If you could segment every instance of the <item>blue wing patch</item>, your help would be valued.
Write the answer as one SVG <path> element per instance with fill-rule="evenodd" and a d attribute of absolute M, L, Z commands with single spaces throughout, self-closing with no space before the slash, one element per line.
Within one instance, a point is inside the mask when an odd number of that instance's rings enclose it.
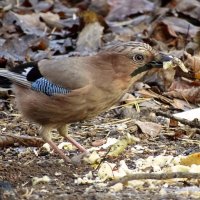
<path fill-rule="evenodd" d="M 61 87 L 51 82 L 43 77 L 36 80 L 37 81 L 32 82 L 31 89 L 36 91 L 44 93 L 49 96 L 51 96 L 57 94 L 67 94 L 71 92 L 71 90 L 64 88 Z"/>

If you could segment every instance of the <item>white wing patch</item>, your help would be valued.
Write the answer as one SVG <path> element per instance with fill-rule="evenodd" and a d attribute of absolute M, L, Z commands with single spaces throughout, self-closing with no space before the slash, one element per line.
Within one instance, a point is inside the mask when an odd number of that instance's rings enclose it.
<path fill-rule="evenodd" d="M 31 70 L 33 67 L 27 67 L 29 68 L 24 68 L 24 72 L 23 70 L 22 75 L 27 76 L 27 75 Z"/>

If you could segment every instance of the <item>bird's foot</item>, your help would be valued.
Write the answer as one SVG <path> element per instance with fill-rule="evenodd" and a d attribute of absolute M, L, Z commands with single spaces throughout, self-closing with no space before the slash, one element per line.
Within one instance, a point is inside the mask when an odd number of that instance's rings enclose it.
<path fill-rule="evenodd" d="M 67 164 L 71 163 L 71 159 L 67 156 L 66 156 L 62 150 L 58 148 L 56 144 L 51 140 L 48 140 L 47 143 L 51 146 L 54 151 L 58 153 L 61 158 L 63 159 L 66 164 Z"/>
<path fill-rule="evenodd" d="M 79 154 L 72 157 L 71 159 L 71 163 L 77 166 L 84 162 L 84 158 L 88 156 L 89 153 L 86 151 L 84 152 Z"/>
<path fill-rule="evenodd" d="M 64 137 L 68 140 L 68 141 L 79 149 L 79 151 L 83 152 L 81 153 L 86 153 L 87 151 L 83 146 L 71 137 L 68 135 Z"/>

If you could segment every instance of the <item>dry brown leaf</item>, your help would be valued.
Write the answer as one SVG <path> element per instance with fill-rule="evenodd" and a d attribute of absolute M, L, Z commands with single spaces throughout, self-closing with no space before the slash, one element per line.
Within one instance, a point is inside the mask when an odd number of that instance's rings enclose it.
<path fill-rule="evenodd" d="M 46 12 L 48 13 L 40 13 L 40 17 L 42 20 L 43 21 L 44 21 L 47 26 L 51 28 L 55 28 L 60 29 L 64 28 L 64 25 L 60 23 L 60 18 L 58 14 L 54 14 L 50 12 Z"/>
<path fill-rule="evenodd" d="M 28 34 L 40 36 L 44 36 L 44 33 L 47 28 L 47 27 L 44 23 L 40 21 L 40 14 L 32 13 L 34 14 L 20 15 L 19 14 L 12 12 L 8 12 L 5 17 L 4 22 L 4 24 L 15 24 L 20 27 L 25 34 Z"/>
<path fill-rule="evenodd" d="M 90 23 L 86 25 L 82 31 L 80 33 L 77 42 L 77 46 L 76 50 L 80 52 L 94 52 L 98 50 L 100 48 L 101 44 L 101 40 L 103 33 L 104 27 L 99 24 L 99 22 L 93 22 L 95 23 Z"/>
<path fill-rule="evenodd" d="M 170 27 L 170 29 L 172 29 L 177 33 L 181 33 L 185 35 L 188 33 L 190 37 L 191 36 L 195 36 L 198 31 L 199 31 L 199 27 L 194 25 L 190 23 L 186 20 L 180 18 L 174 17 L 166 17 L 165 19 L 164 17 L 163 23 Z M 188 26 L 189 28 L 189 34 L 188 31 Z"/>
<path fill-rule="evenodd" d="M 184 100 L 174 98 L 172 103 L 171 104 L 174 108 L 182 110 L 185 110 L 186 108 L 190 108 L 192 107 L 188 104 L 189 103 Z"/>
<path fill-rule="evenodd" d="M 178 33 L 184 34 L 185 36 L 188 32 L 189 36 L 194 37 L 199 30 L 199 27 L 195 26 L 187 21 L 183 19 L 175 17 L 166 17 L 161 21 L 157 22 L 154 24 L 154 28 L 151 36 L 157 40 L 162 41 L 171 45 L 176 46 L 177 46 L 177 42 L 180 42 L 177 40 L 181 39 L 180 36 L 178 38 Z M 182 43 L 182 46 L 184 46 L 184 37 Z M 188 31 L 188 26 L 189 28 L 189 34 Z"/>
<path fill-rule="evenodd" d="M 171 119 L 170 118 L 169 127 L 178 127 L 178 121 L 173 119 Z"/>
<path fill-rule="evenodd" d="M 104 139 L 98 139 L 100 140 L 96 140 L 92 142 L 92 146 L 97 147 L 102 145 L 106 143 L 106 140 Z"/>
<path fill-rule="evenodd" d="M 193 56 L 190 54 L 186 52 L 184 52 L 184 54 L 186 57 L 186 59 L 184 63 L 194 72 L 195 76 L 195 78 L 200 79 L 200 56 L 194 55 L 196 56 Z"/>
<path fill-rule="evenodd" d="M 177 89 L 181 90 L 182 89 L 189 89 L 193 87 L 198 87 L 196 88 L 200 87 L 200 82 L 198 81 L 191 81 L 187 79 L 180 79 L 175 81 L 174 81 L 168 90 L 169 91 L 171 91 Z"/>
<path fill-rule="evenodd" d="M 140 13 L 144 13 L 153 11 L 154 7 L 154 3 L 151 2 L 147 0 L 128 0 L 124 1 L 118 0 L 109 0 L 108 2 L 111 8 L 110 11 L 109 16 L 108 14 L 107 19 L 111 21 L 118 20 L 122 20 L 126 18 L 128 16 Z"/>
<path fill-rule="evenodd" d="M 173 91 L 167 92 L 166 92 L 163 94 L 169 97 L 173 97 L 187 100 L 188 102 L 195 103 L 200 103 L 200 87 L 198 88 L 197 88 L 191 87 L 193 88 L 185 89 L 177 89 Z"/>
<path fill-rule="evenodd" d="M 177 37 L 177 35 L 173 28 L 162 22 L 160 22 L 156 24 L 152 33 L 152 37 L 157 40 L 160 41 L 164 42 L 168 42 L 172 40 Z"/>
<path fill-rule="evenodd" d="M 135 123 L 137 124 L 142 131 L 143 133 L 147 134 L 152 137 L 155 137 L 159 135 L 162 128 L 162 126 L 158 124 L 151 122 L 146 122 L 136 121 Z"/>
<path fill-rule="evenodd" d="M 200 101 L 200 84 L 199 82 L 191 81 L 181 80 L 177 80 L 179 81 L 174 81 L 167 92 L 164 93 L 165 96 L 178 98 L 180 99 L 187 100 L 189 102 L 195 103 L 199 103 Z"/>
<path fill-rule="evenodd" d="M 198 0 L 189 0 L 191 1 L 185 0 L 179 0 L 179 1 L 175 8 L 178 12 L 183 13 L 183 14 L 191 17 L 198 20 L 200 19 L 200 4 Z"/>
<path fill-rule="evenodd" d="M 148 73 L 144 76 L 143 81 L 143 82 L 148 84 L 151 85 L 151 83 L 157 83 L 155 84 L 159 86 L 159 88 L 160 88 L 164 91 L 166 91 L 170 86 L 174 80 L 175 72 L 176 71 L 172 68 L 171 68 L 167 70 L 159 69 L 153 69 L 147 72 Z"/>

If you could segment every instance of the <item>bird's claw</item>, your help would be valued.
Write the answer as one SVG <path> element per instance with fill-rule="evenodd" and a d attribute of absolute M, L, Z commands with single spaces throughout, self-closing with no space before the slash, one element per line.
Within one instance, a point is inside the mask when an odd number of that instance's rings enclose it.
<path fill-rule="evenodd" d="M 84 152 L 82 153 L 81 153 L 72 157 L 71 159 L 71 163 L 75 165 L 79 165 L 84 162 L 84 158 L 90 154 L 88 152 Z"/>

